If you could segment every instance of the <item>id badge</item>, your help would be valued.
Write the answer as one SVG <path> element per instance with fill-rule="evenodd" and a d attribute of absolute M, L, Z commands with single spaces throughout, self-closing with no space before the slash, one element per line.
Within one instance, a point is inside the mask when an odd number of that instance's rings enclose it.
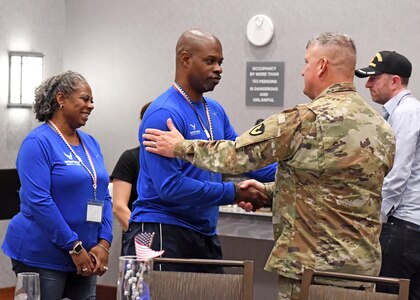
<path fill-rule="evenodd" d="M 87 204 L 87 215 L 86 220 L 89 222 L 101 223 L 102 221 L 103 213 L 103 209 L 104 205 L 103 201 L 90 199 Z"/>

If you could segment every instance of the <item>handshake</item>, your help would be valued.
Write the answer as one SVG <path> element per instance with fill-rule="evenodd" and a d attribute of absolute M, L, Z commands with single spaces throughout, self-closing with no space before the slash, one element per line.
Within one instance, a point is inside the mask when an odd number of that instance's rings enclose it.
<path fill-rule="evenodd" d="M 272 199 L 269 198 L 267 194 L 266 189 L 264 184 L 255 180 L 246 180 L 235 184 L 236 184 L 236 188 L 235 203 L 240 207 L 246 211 L 254 211 L 257 209 L 264 207 L 271 207 L 272 203 Z"/>

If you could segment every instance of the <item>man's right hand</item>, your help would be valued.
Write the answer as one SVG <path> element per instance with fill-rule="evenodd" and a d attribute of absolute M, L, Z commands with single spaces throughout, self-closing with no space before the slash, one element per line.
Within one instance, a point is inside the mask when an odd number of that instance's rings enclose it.
<path fill-rule="evenodd" d="M 158 129 L 148 128 L 145 131 L 143 135 L 143 145 L 145 146 L 145 150 L 152 153 L 171 158 L 175 158 L 174 151 L 175 145 L 179 142 L 183 141 L 184 138 L 174 125 L 171 119 L 167 119 L 167 124 L 169 131 L 163 131 Z"/>

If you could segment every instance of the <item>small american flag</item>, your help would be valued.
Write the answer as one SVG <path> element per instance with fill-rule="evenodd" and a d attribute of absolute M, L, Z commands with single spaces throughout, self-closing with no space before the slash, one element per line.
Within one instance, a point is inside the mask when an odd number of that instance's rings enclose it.
<path fill-rule="evenodd" d="M 164 250 L 159 251 L 155 251 L 150 248 L 155 233 L 153 231 L 152 233 L 148 232 L 141 232 L 135 236 L 135 245 L 137 260 L 142 261 L 143 261 L 156 257 L 161 256 L 164 252 Z"/>

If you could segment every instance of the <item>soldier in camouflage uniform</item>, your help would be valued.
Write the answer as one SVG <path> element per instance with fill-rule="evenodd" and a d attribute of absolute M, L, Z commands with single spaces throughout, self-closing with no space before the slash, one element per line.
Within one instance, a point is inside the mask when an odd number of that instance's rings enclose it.
<path fill-rule="evenodd" d="M 395 148 L 394 136 L 390 127 L 361 97 L 356 91 L 353 82 L 356 59 L 356 50 L 353 42 L 347 35 L 338 33 L 324 33 L 308 42 L 305 58 L 305 66 L 302 73 L 305 83 L 304 92 L 312 101 L 272 116 L 239 137 L 234 141 L 180 141 L 173 127 L 168 120 L 169 132 L 149 129 L 145 137 L 150 140 L 144 144 L 150 152 L 182 158 L 199 167 L 222 173 L 240 173 L 260 168 L 273 162 L 278 162 L 276 181 L 265 186 L 266 190 L 272 197 L 275 244 L 264 269 L 279 273 L 279 299 L 297 299 L 302 272 L 305 267 L 321 270 L 370 275 L 377 275 L 380 269 L 381 255 L 379 241 L 381 225 L 379 220 L 381 201 L 381 189 L 384 176 L 391 170 Z"/>

